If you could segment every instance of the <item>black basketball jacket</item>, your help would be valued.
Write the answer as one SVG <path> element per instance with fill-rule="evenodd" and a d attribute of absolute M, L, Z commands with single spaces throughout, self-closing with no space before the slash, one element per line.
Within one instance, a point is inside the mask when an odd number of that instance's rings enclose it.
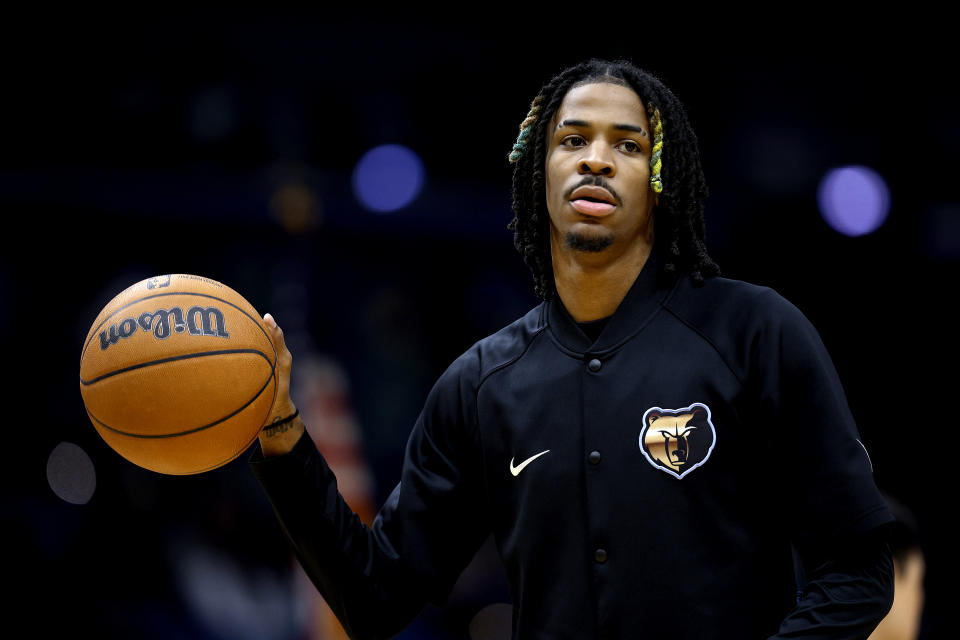
<path fill-rule="evenodd" d="M 514 639 L 649 638 L 765 638 L 785 629 L 822 628 L 824 637 L 847 637 L 831 625 L 886 613 L 863 587 L 864 581 L 893 593 L 890 559 L 868 567 L 866 579 L 827 578 L 798 603 L 792 549 L 816 549 L 862 535 L 893 519 L 874 483 L 870 459 L 861 441 L 833 364 L 815 329 L 795 307 L 771 289 L 714 277 L 698 288 L 686 277 L 659 279 L 651 258 L 595 342 L 586 337 L 556 297 L 468 350 L 449 367 L 433 388 L 408 440 L 401 480 L 370 529 L 364 526 L 339 496 L 333 474 L 306 435 L 290 454 L 265 460 L 257 449 L 250 462 L 308 574 L 354 638 L 386 638 L 398 632 L 429 602 L 442 603 L 465 566 L 491 531 L 506 569 L 514 605 Z M 831 614 L 830 601 L 845 603 Z"/>

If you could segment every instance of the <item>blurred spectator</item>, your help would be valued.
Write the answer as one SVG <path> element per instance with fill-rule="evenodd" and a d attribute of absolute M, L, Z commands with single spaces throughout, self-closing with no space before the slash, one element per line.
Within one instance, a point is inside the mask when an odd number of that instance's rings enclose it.
<path fill-rule="evenodd" d="M 924 557 L 920 543 L 919 530 L 915 516 L 907 507 L 889 496 L 885 496 L 888 504 L 897 521 L 890 526 L 890 545 L 893 556 L 895 575 L 895 599 L 890 611 L 870 637 L 870 640 L 915 640 L 919 635 L 924 603 L 924 587 L 925 565 Z"/>
<path fill-rule="evenodd" d="M 373 478 L 362 451 L 361 432 L 351 404 L 347 374 L 337 362 L 309 350 L 301 350 L 306 352 L 298 355 L 297 368 L 293 383 L 310 436 L 326 457 L 330 466 L 336 473 L 340 491 L 356 513 L 368 526 L 372 524 L 376 512 L 372 492 Z M 346 640 L 347 636 L 332 612 L 297 562 L 293 562 L 295 569 L 298 604 L 306 609 L 308 628 L 304 637 L 313 640 Z"/>

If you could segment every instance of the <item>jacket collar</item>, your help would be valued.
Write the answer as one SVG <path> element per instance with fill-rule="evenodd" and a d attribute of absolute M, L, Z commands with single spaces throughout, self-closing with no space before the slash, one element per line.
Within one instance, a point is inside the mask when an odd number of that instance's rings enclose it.
<path fill-rule="evenodd" d="M 562 347 L 579 355 L 587 354 L 600 356 L 614 351 L 645 327 L 659 310 L 663 301 L 667 298 L 679 279 L 675 277 L 658 279 L 659 266 L 655 254 L 650 255 L 624 299 L 609 320 L 595 344 L 585 335 L 571 316 L 557 294 L 548 303 L 547 316 L 550 330 Z"/>

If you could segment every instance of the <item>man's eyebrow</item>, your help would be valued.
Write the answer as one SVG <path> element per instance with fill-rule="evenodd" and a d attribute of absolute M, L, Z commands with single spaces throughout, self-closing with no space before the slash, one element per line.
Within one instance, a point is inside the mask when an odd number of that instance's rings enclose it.
<path fill-rule="evenodd" d="M 559 129 L 568 126 L 572 126 L 589 127 L 589 122 L 581 120 L 569 119 L 559 123 L 556 129 Z"/>
<path fill-rule="evenodd" d="M 568 126 L 572 126 L 587 127 L 591 126 L 589 122 L 583 120 L 571 119 L 561 121 L 556 128 L 559 129 Z M 628 124 L 614 124 L 611 128 L 619 130 L 624 130 L 636 132 L 647 135 L 646 130 L 639 126 Z"/>
<path fill-rule="evenodd" d="M 616 124 L 612 126 L 615 129 L 632 131 L 640 133 L 645 135 L 647 134 L 646 130 L 639 126 L 627 124 Z"/>

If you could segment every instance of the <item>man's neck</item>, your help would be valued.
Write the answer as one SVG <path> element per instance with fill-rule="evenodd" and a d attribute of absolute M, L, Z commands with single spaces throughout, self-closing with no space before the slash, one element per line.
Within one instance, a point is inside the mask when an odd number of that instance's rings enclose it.
<path fill-rule="evenodd" d="M 612 316 L 627 294 L 649 257 L 651 250 L 648 245 L 641 245 L 638 249 L 611 260 L 604 260 L 602 254 L 588 254 L 581 252 L 568 252 L 554 253 L 553 265 L 557 293 L 572 318 L 578 322 L 586 322 Z"/>

